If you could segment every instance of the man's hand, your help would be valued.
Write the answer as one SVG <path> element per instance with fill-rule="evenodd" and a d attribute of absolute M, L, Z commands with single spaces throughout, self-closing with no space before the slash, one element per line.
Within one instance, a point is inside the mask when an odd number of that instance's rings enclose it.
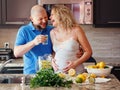
<path fill-rule="evenodd" d="M 79 58 L 83 55 L 83 51 L 81 47 L 79 48 L 79 52 L 77 52 L 76 57 Z"/>
<path fill-rule="evenodd" d="M 42 43 L 46 41 L 47 37 L 44 35 L 37 35 L 33 41 L 35 45 L 39 45 L 37 44 Z"/>

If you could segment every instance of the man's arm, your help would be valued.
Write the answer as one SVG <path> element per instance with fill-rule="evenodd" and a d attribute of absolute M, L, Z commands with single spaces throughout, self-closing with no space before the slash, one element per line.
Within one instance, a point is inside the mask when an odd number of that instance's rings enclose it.
<path fill-rule="evenodd" d="M 21 57 L 27 52 L 35 46 L 39 44 L 40 43 L 41 43 L 45 42 L 46 38 L 47 37 L 43 35 L 39 35 L 35 37 L 35 39 L 27 43 L 27 44 L 15 46 L 14 49 L 14 56 L 17 57 Z"/>
<path fill-rule="evenodd" d="M 14 56 L 17 57 L 21 57 L 32 48 L 35 46 L 34 42 L 32 41 L 30 42 L 27 43 L 27 44 L 16 46 L 14 48 Z"/>

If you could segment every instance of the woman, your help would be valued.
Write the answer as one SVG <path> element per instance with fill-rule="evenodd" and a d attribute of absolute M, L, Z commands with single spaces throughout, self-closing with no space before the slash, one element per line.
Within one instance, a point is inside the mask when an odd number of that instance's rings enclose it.
<path fill-rule="evenodd" d="M 53 69 L 54 67 L 55 72 L 66 72 L 70 69 L 72 68 L 76 69 L 77 73 L 82 73 L 84 71 L 83 62 L 84 62 L 89 59 L 89 58 L 92 54 L 92 50 L 90 45 L 85 35 L 85 34 L 82 29 L 76 22 L 69 8 L 63 5 L 55 5 L 52 7 L 51 14 L 50 18 L 52 23 L 52 24 L 55 28 L 50 32 L 51 38 L 53 45 L 53 49 L 55 53 L 54 60 L 53 62 L 52 60 Z M 78 52 L 80 47 L 81 47 L 83 51 L 83 55 L 79 58 L 76 57 L 76 53 Z"/>

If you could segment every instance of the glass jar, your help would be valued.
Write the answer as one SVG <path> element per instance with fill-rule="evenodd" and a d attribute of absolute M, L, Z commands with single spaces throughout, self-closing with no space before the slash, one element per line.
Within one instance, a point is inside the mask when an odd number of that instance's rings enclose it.
<path fill-rule="evenodd" d="M 43 69 L 52 68 L 51 62 L 52 58 L 52 55 L 50 54 L 46 54 L 42 56 L 39 56 L 38 58 L 38 62 L 39 70 Z"/>

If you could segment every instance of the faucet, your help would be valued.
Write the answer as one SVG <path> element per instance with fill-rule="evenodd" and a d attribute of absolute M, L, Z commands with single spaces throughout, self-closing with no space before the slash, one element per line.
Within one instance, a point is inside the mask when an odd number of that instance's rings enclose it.
<path fill-rule="evenodd" d="M 4 69 L 5 65 L 14 60 L 15 59 L 10 59 L 6 61 L 0 66 L 0 73 L 2 73 L 3 69 Z"/>

